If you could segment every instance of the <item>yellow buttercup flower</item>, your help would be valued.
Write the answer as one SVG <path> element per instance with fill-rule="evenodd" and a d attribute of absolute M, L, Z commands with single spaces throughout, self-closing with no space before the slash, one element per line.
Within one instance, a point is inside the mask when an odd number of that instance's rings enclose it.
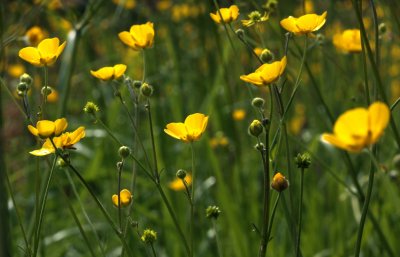
<path fill-rule="evenodd" d="M 353 53 L 360 52 L 362 51 L 360 30 L 358 29 L 347 29 L 349 30 L 345 30 L 341 33 L 335 34 L 333 37 L 333 43 L 335 47 L 342 51 L 347 52 Z"/>
<path fill-rule="evenodd" d="M 120 197 L 121 207 L 124 207 L 129 206 L 132 200 L 132 196 L 131 192 L 127 189 L 122 189 L 120 192 Z M 115 193 L 112 197 L 112 201 L 115 207 L 117 207 L 119 206 L 118 195 L 116 194 Z"/>
<path fill-rule="evenodd" d="M 154 27 L 152 22 L 147 22 L 147 23 L 139 25 L 135 25 L 131 26 L 130 31 L 124 31 L 118 34 L 119 37 L 122 42 L 133 49 L 136 50 L 152 47 L 154 40 Z"/>
<path fill-rule="evenodd" d="M 91 75 L 104 81 L 116 79 L 120 78 L 124 73 L 126 70 L 127 66 L 123 64 L 118 64 L 111 67 L 105 67 L 98 69 L 100 70 L 94 71 L 92 70 L 90 71 Z"/>
<path fill-rule="evenodd" d="M 210 13 L 210 16 L 214 22 L 219 23 L 221 23 L 221 17 L 222 15 L 222 21 L 225 23 L 229 23 L 233 21 L 237 20 L 237 19 L 239 15 L 239 10 L 238 6 L 234 5 L 232 5 L 228 8 L 220 8 L 219 11 L 220 12 L 216 11 L 216 13 Z M 221 12 L 221 16 L 220 15 Z"/>
<path fill-rule="evenodd" d="M 61 118 L 54 121 L 45 120 L 41 120 L 37 122 L 36 127 L 32 126 L 33 125 L 28 125 L 28 129 L 33 135 L 38 136 L 43 139 L 45 139 L 51 137 L 58 136 L 67 128 L 68 124 L 66 119 L 65 118 Z"/>
<path fill-rule="evenodd" d="M 333 134 L 324 133 L 322 136 L 323 140 L 341 149 L 353 152 L 359 152 L 364 148 L 377 142 L 388 124 L 390 117 L 390 111 L 387 105 L 381 102 L 375 102 L 370 105 L 368 109 L 364 108 L 355 108 L 347 111 L 341 115 L 338 118 L 334 125 Z"/>
<path fill-rule="evenodd" d="M 185 186 L 181 178 L 176 178 L 171 182 L 169 184 L 169 188 L 170 188 L 175 191 L 178 191 L 185 190 Z M 190 184 L 191 186 L 192 180 L 192 176 L 189 174 L 188 173 L 184 179 L 189 187 Z"/>
<path fill-rule="evenodd" d="M 270 64 L 266 63 L 262 65 L 253 73 L 247 74 L 249 75 L 244 75 L 240 76 L 240 79 L 246 82 L 251 83 L 257 86 L 265 86 L 274 82 L 277 81 L 284 71 L 287 63 L 287 59 L 285 55 L 280 61 L 277 61 Z"/>
<path fill-rule="evenodd" d="M 57 59 L 60 54 L 61 54 L 65 47 L 66 41 L 59 46 L 59 38 L 49 38 L 45 39 L 39 43 L 37 48 L 35 47 L 25 47 L 19 51 L 19 57 L 35 66 L 47 66 L 53 64 Z"/>
<path fill-rule="evenodd" d="M 81 140 L 81 139 L 85 137 L 85 128 L 81 126 L 74 131 L 72 132 L 66 132 L 57 137 L 52 138 L 54 144 L 57 148 L 66 149 L 70 149 L 74 147 L 72 146 Z M 47 138 L 41 148 L 30 152 L 30 154 L 37 156 L 43 156 L 54 153 L 55 149 L 49 138 Z"/>
<path fill-rule="evenodd" d="M 293 33 L 297 35 L 306 34 L 319 30 L 325 23 L 326 21 L 327 12 L 325 11 L 322 15 L 312 14 L 307 14 L 297 18 L 290 16 L 280 21 L 281 26 L 288 31 Z"/>
<path fill-rule="evenodd" d="M 204 132 L 207 126 L 208 121 L 208 117 L 203 114 L 199 113 L 195 113 L 190 115 L 186 118 L 184 123 L 168 123 L 163 131 L 172 137 L 181 140 L 185 142 L 191 142 L 199 140 L 201 136 Z"/>

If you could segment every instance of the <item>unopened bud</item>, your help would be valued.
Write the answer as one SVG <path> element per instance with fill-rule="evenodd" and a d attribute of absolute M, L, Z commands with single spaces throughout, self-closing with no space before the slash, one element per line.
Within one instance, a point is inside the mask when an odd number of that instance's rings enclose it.
<path fill-rule="evenodd" d="M 25 92 L 29 90 L 29 85 L 25 82 L 20 82 L 17 86 L 17 90 L 23 92 Z"/>
<path fill-rule="evenodd" d="M 153 87 L 150 85 L 146 83 L 143 83 L 140 88 L 140 90 L 141 94 L 147 97 L 150 97 L 153 93 Z"/>
<path fill-rule="evenodd" d="M 307 153 L 300 154 L 300 152 L 295 159 L 295 163 L 296 163 L 298 168 L 305 169 L 309 167 L 311 163 L 311 158 L 309 154 Z"/>
<path fill-rule="evenodd" d="M 266 49 L 264 49 L 260 55 L 260 58 L 263 63 L 267 63 L 272 61 L 274 59 L 274 55 L 273 54 L 270 50 Z"/>
<path fill-rule="evenodd" d="M 289 185 L 288 181 L 285 176 L 284 176 L 279 172 L 273 176 L 273 178 L 271 184 L 271 188 L 272 188 L 277 191 L 280 192 L 284 191 Z"/>
<path fill-rule="evenodd" d="M 206 210 L 206 217 L 210 219 L 217 219 L 219 216 L 221 212 L 218 206 L 208 206 Z"/>
<path fill-rule="evenodd" d="M 131 152 L 130 148 L 126 146 L 121 146 L 118 151 L 119 154 L 122 159 L 124 159 L 128 157 L 129 157 L 129 156 Z"/>
<path fill-rule="evenodd" d="M 176 178 L 177 177 L 180 179 L 184 179 L 186 177 L 187 173 L 185 170 L 181 169 L 179 169 L 176 174 Z"/>
<path fill-rule="evenodd" d="M 157 234 L 154 230 L 150 229 L 145 229 L 141 237 L 141 241 L 147 244 L 153 244 L 157 239 Z"/>
<path fill-rule="evenodd" d="M 243 29 L 237 29 L 235 32 L 237 36 L 241 38 L 242 37 L 243 37 L 245 33 Z"/>
<path fill-rule="evenodd" d="M 387 31 L 387 27 L 385 23 L 380 23 L 378 27 L 379 33 L 381 35 L 385 34 Z"/>
<path fill-rule="evenodd" d="M 262 123 L 258 120 L 252 120 L 254 121 L 250 124 L 249 129 L 249 133 L 254 136 L 257 137 L 263 132 L 263 127 Z"/>
<path fill-rule="evenodd" d="M 31 76 L 29 74 L 25 73 L 20 76 L 20 81 L 21 83 L 25 83 L 29 86 L 31 86 L 33 82 L 33 80 Z"/>
<path fill-rule="evenodd" d="M 43 88 L 42 86 L 41 93 L 42 95 L 47 96 L 52 93 L 52 88 L 49 86 L 46 87 L 45 85 Z"/>
<path fill-rule="evenodd" d="M 253 107 L 258 108 L 263 108 L 263 107 L 265 103 L 264 99 L 257 97 L 253 99 L 251 104 L 252 104 Z"/>

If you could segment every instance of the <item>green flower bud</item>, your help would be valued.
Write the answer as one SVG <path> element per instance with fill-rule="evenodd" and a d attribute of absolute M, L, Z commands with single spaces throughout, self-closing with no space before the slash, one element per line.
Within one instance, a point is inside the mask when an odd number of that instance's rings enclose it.
<path fill-rule="evenodd" d="M 26 92 L 18 90 L 16 91 L 18 96 L 21 97 L 23 97 L 25 93 Z"/>
<path fill-rule="evenodd" d="M 300 152 L 295 159 L 295 163 L 296 163 L 298 168 L 305 169 L 309 167 L 311 163 L 311 158 L 309 154 L 307 153 L 300 154 Z"/>
<path fill-rule="evenodd" d="M 325 42 L 325 36 L 323 34 L 319 33 L 316 35 L 316 42 L 321 45 L 322 44 Z"/>
<path fill-rule="evenodd" d="M 150 229 L 145 229 L 141 237 L 141 241 L 145 243 L 146 244 L 153 244 L 157 239 L 157 234 L 154 230 Z"/>
<path fill-rule="evenodd" d="M 235 32 L 238 37 L 242 38 L 243 37 L 245 33 L 243 29 L 237 29 Z"/>
<path fill-rule="evenodd" d="M 119 154 L 122 159 L 124 159 L 128 157 L 129 157 L 129 156 L 131 153 L 131 151 L 129 147 L 125 146 L 121 146 L 118 151 Z"/>
<path fill-rule="evenodd" d="M 252 120 L 254 121 L 250 124 L 249 129 L 249 133 L 255 137 L 258 137 L 263 131 L 263 127 L 262 123 L 258 120 Z"/>
<path fill-rule="evenodd" d="M 67 166 L 67 164 L 64 160 L 60 158 L 59 160 L 58 158 L 56 165 L 58 166 L 56 167 L 63 168 Z"/>
<path fill-rule="evenodd" d="M 22 83 L 26 83 L 28 86 L 29 87 L 32 85 L 33 81 L 32 77 L 29 74 L 25 73 L 21 75 L 20 78 L 20 82 Z"/>
<path fill-rule="evenodd" d="M 385 23 L 380 23 L 378 27 L 379 33 L 381 35 L 385 34 L 387 31 L 387 27 Z"/>
<path fill-rule="evenodd" d="M 52 93 L 53 90 L 52 89 L 50 86 L 44 87 L 46 86 L 42 87 L 41 92 L 41 94 L 47 96 Z"/>
<path fill-rule="evenodd" d="M 265 103 L 264 99 L 257 97 L 253 99 L 251 104 L 252 104 L 253 107 L 258 108 L 263 108 L 263 107 Z"/>
<path fill-rule="evenodd" d="M 133 81 L 133 86 L 138 89 L 142 86 L 142 82 L 138 80 L 134 80 L 136 81 Z"/>
<path fill-rule="evenodd" d="M 181 169 L 179 169 L 176 174 L 176 178 L 177 177 L 180 179 L 184 179 L 186 177 L 187 173 L 185 170 Z"/>
<path fill-rule="evenodd" d="M 92 102 L 87 102 L 83 109 L 84 112 L 89 114 L 93 114 L 93 115 L 99 111 L 99 107 L 95 104 Z"/>
<path fill-rule="evenodd" d="M 274 59 L 274 55 L 273 54 L 270 50 L 266 49 L 264 49 L 260 55 L 260 58 L 263 63 L 267 63 L 272 61 Z"/>
<path fill-rule="evenodd" d="M 153 87 L 150 85 L 146 83 L 143 83 L 140 88 L 140 90 L 141 94 L 147 97 L 150 97 L 153 93 Z"/>
<path fill-rule="evenodd" d="M 208 206 L 206 210 L 206 217 L 210 219 L 217 219 L 219 216 L 221 212 L 218 206 Z"/>
<path fill-rule="evenodd" d="M 20 82 L 17 86 L 17 90 L 23 92 L 25 92 L 29 90 L 30 86 L 25 82 Z"/>
<path fill-rule="evenodd" d="M 395 169 L 400 170 L 400 154 L 398 154 L 394 156 L 392 162 Z"/>

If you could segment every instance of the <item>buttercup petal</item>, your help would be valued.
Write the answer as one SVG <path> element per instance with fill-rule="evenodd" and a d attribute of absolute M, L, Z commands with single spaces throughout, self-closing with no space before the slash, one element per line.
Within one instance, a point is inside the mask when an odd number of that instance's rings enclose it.
<path fill-rule="evenodd" d="M 59 45 L 59 39 L 57 38 L 47 38 L 49 39 L 45 39 L 39 43 L 38 47 L 38 51 L 40 52 L 42 58 L 51 58 L 56 55 Z"/>
<path fill-rule="evenodd" d="M 114 69 L 114 78 L 117 79 L 123 75 L 127 68 L 127 66 L 123 64 L 118 64 L 113 67 Z"/>
<path fill-rule="evenodd" d="M 167 124 L 166 129 L 164 129 L 164 132 L 174 138 L 187 142 L 187 130 L 185 124 L 181 123 L 171 123 Z"/>
<path fill-rule="evenodd" d="M 377 141 L 382 134 L 384 130 L 387 126 L 389 122 L 390 116 L 390 110 L 387 105 L 381 102 L 375 102 L 369 106 L 368 111 L 369 126 L 371 135 L 371 142 L 369 143 L 373 144 Z"/>
<path fill-rule="evenodd" d="M 40 55 L 39 50 L 38 52 L 37 48 L 31 47 L 25 47 L 19 51 L 19 57 L 24 60 L 36 66 L 43 66 L 40 61 L 41 56 Z"/>

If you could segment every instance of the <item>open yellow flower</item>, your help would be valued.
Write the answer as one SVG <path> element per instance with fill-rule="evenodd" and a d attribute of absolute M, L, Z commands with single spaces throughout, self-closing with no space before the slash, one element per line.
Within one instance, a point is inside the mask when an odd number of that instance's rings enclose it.
<path fill-rule="evenodd" d="M 74 147 L 72 146 L 81 140 L 81 139 L 85 137 L 85 128 L 81 126 L 74 131 L 72 132 L 66 132 L 57 137 L 52 138 L 54 144 L 57 148 L 66 149 L 70 149 Z M 30 154 L 37 156 L 43 156 L 54 153 L 55 149 L 49 138 L 47 138 L 41 148 L 30 152 Z"/>
<path fill-rule="evenodd" d="M 280 61 L 276 61 L 270 64 L 266 63 L 261 66 L 253 73 L 247 74 L 249 75 L 244 75 L 240 76 L 240 79 L 246 82 L 251 83 L 257 86 L 265 86 L 274 82 L 277 81 L 284 71 L 287 63 L 287 59 L 285 55 Z"/>
<path fill-rule="evenodd" d="M 59 38 L 49 38 L 45 39 L 39 43 L 37 48 L 35 47 L 25 47 L 19 51 L 19 57 L 35 66 L 47 66 L 53 64 L 57 59 L 60 54 L 61 54 L 65 47 L 66 41 L 59 46 Z"/>
<path fill-rule="evenodd" d="M 301 16 L 297 18 L 290 16 L 280 21 L 281 26 L 286 30 L 293 33 L 297 35 L 306 34 L 319 30 L 325 23 L 326 21 L 327 12 L 325 11 L 322 15 L 312 14 L 308 14 Z"/>
<path fill-rule="evenodd" d="M 138 50 L 146 48 L 152 47 L 154 40 L 154 32 L 153 23 L 151 22 L 147 22 L 147 23 L 139 25 L 135 25 L 131 26 L 130 31 L 124 31 L 119 33 L 118 35 L 121 41 L 128 46 L 135 50 Z"/>
<path fill-rule="evenodd" d="M 347 111 L 341 115 L 338 118 L 334 125 L 333 134 L 324 133 L 322 136 L 323 140 L 341 149 L 353 152 L 359 152 L 364 148 L 377 142 L 388 124 L 390 117 L 390 111 L 387 105 L 381 102 L 375 102 L 370 105 L 368 109 L 364 108 L 355 108 Z"/>
<path fill-rule="evenodd" d="M 360 52 L 362 51 L 360 30 L 358 29 L 347 29 L 349 30 L 345 30 L 341 33 L 335 34 L 333 38 L 333 44 L 334 44 L 336 48 L 345 52 L 355 53 Z"/>
<path fill-rule="evenodd" d="M 269 15 L 266 11 L 263 16 L 259 11 L 253 11 L 248 15 L 248 19 L 247 20 L 243 20 L 241 21 L 243 26 L 249 27 L 258 23 L 266 21 L 269 19 Z"/>
<path fill-rule="evenodd" d="M 37 122 L 36 127 L 32 126 L 33 125 L 28 125 L 28 129 L 34 136 L 38 136 L 43 139 L 45 139 L 51 137 L 58 136 L 67 128 L 68 124 L 66 119 L 65 118 L 61 118 L 54 121 L 45 120 L 41 120 Z"/>
<path fill-rule="evenodd" d="M 229 23 L 233 21 L 237 20 L 237 19 L 239 15 L 239 10 L 238 6 L 234 5 L 232 5 L 228 8 L 220 8 L 219 11 L 220 12 L 216 11 L 216 13 L 210 13 L 210 16 L 214 22 L 219 23 L 221 23 L 221 17 L 222 15 L 222 21 L 225 23 Z M 220 15 L 221 12 L 221 16 Z"/>
<path fill-rule="evenodd" d="M 132 196 L 131 192 L 127 189 L 122 189 L 120 192 L 120 197 L 121 207 L 125 207 L 129 205 L 130 204 L 132 200 Z M 117 207 L 119 206 L 118 195 L 116 194 L 115 193 L 112 197 L 112 201 L 115 207 Z"/>
<path fill-rule="evenodd" d="M 207 126 L 208 121 L 208 117 L 203 114 L 199 113 L 195 113 L 190 115 L 186 118 L 184 123 L 170 123 L 166 125 L 164 132 L 174 138 L 181 140 L 185 142 L 191 142 L 199 140 L 201 136 L 204 132 Z"/>
<path fill-rule="evenodd" d="M 171 182 L 169 184 L 169 188 L 170 188 L 175 191 L 178 191 L 185 190 L 185 186 L 181 178 L 176 178 Z M 189 174 L 188 173 L 184 179 L 186 181 L 187 185 L 191 185 L 192 181 L 192 176 Z"/>
<path fill-rule="evenodd" d="M 126 70 L 127 66 L 123 64 L 118 64 L 111 67 L 103 67 L 96 71 L 91 70 L 90 72 L 92 76 L 93 76 L 104 81 L 116 79 L 120 78 L 124 73 Z"/>

